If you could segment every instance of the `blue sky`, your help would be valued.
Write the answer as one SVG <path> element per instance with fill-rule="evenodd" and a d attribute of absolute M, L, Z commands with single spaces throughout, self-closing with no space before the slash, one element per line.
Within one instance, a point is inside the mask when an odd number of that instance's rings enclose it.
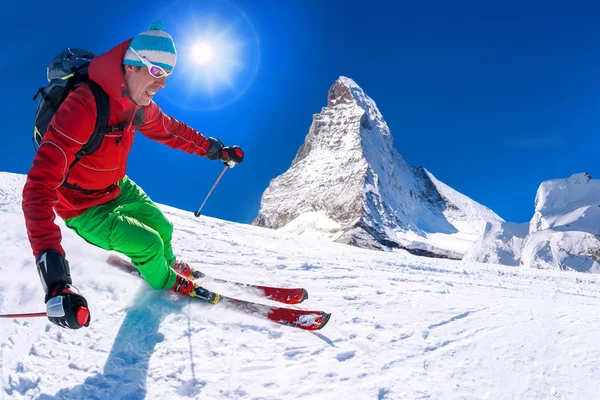
<path fill-rule="evenodd" d="M 413 2 L 330 0 L 164 2 L 106 0 L 101 3 L 32 1 L 25 0 L 2 6 L 5 26 L 0 63 L 6 73 L 2 80 L 3 145 L 0 151 L 0 170 L 27 174 L 33 155 L 31 135 L 35 104 L 31 99 L 38 87 L 44 85 L 46 63 L 65 47 L 81 47 L 99 54 L 146 29 L 153 19 L 162 19 L 180 50 L 209 25 L 218 32 L 230 31 L 243 39 L 244 50 L 234 89 L 209 93 L 199 87 L 184 85 L 199 78 L 189 66 L 189 56 L 181 50 L 174 76 L 155 99 L 164 111 L 209 136 L 219 137 L 227 144 L 239 144 L 246 152 L 246 162 L 226 173 L 204 208 L 203 214 L 246 224 L 258 214 L 261 196 L 271 180 L 287 170 L 308 132 L 313 115 L 326 105 L 328 89 L 340 75 L 351 77 L 376 101 L 394 136 L 396 148 L 410 164 L 427 168 L 440 180 L 491 209 L 510 222 L 526 222 L 532 217 L 536 190 L 542 181 L 586 171 L 596 178 L 600 177 L 599 155 L 600 57 L 600 6 L 593 3 L 528 1 L 466 2 Z M 221 170 L 221 165 L 151 142 L 138 133 L 128 164 L 128 173 L 155 201 L 192 211 L 197 209 Z"/>

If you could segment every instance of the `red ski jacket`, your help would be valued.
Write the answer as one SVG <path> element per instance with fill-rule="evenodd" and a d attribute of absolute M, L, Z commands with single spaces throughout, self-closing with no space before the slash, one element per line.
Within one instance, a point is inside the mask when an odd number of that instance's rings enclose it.
<path fill-rule="evenodd" d="M 47 250 L 55 250 L 65 255 L 61 242 L 61 231 L 54 221 L 56 212 L 62 219 L 69 219 L 81 215 L 89 208 L 112 201 L 119 195 L 118 181 L 125 176 L 127 159 L 134 139 L 135 129 L 132 122 L 135 113 L 140 107 L 131 101 L 127 94 L 125 81 L 122 69 L 122 60 L 131 40 L 129 39 L 109 51 L 94 58 L 88 68 L 89 77 L 100 85 L 109 96 L 109 126 L 126 122 L 130 125 L 122 131 L 107 133 L 97 151 L 84 157 L 69 170 L 70 166 L 76 158 L 76 154 L 89 139 L 94 129 L 96 118 L 96 105 L 92 91 L 87 85 L 83 85 L 68 96 L 52 119 L 35 156 L 24 187 L 22 204 L 28 235 L 35 258 Z M 148 138 L 189 153 L 205 156 L 210 144 L 206 137 L 195 130 L 163 113 L 153 100 L 144 110 L 144 120 L 138 130 Z M 100 190 L 91 194 L 61 186 L 68 174 L 68 183 L 89 190 Z"/>

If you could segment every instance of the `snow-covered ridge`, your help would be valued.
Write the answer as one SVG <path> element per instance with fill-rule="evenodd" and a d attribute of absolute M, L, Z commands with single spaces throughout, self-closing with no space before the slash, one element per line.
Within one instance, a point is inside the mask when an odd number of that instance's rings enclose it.
<path fill-rule="evenodd" d="M 514 266 L 520 265 L 522 248 L 525 238 L 528 233 L 529 223 L 524 223 L 520 224 L 508 222 L 487 223 L 483 234 L 471 247 L 464 255 L 463 260 Z"/>
<path fill-rule="evenodd" d="M 329 89 L 327 107 L 313 117 L 313 123 L 289 170 L 273 180 L 263 194 L 260 211 L 253 224 L 363 247 L 387 250 L 401 248 L 417 254 L 453 258 L 460 258 L 467 249 L 482 233 L 488 221 L 503 221 L 494 212 L 443 184 L 424 168 L 409 166 L 394 147 L 392 134 L 376 104 L 352 79 L 341 77 Z"/>
<path fill-rule="evenodd" d="M 571 270 L 585 272 L 600 273 L 600 180 L 594 179 L 587 173 L 579 173 L 565 179 L 554 179 L 543 182 L 538 189 L 535 200 L 535 213 L 528 224 L 518 224 L 518 232 L 511 228 L 511 223 L 502 224 L 494 228 L 487 229 L 482 239 L 475 244 L 465 255 L 465 260 L 500 263 L 507 265 L 520 265 L 533 268 Z"/>
<path fill-rule="evenodd" d="M 530 224 L 530 233 L 544 229 L 570 226 L 575 226 L 579 229 L 593 233 L 600 233 L 598 227 L 600 220 L 594 221 L 589 219 L 590 213 L 594 213 L 593 208 L 600 206 L 600 180 L 594 179 L 587 173 L 579 173 L 565 179 L 558 179 L 548 180 L 542 183 L 537 192 L 535 202 L 535 213 Z"/>

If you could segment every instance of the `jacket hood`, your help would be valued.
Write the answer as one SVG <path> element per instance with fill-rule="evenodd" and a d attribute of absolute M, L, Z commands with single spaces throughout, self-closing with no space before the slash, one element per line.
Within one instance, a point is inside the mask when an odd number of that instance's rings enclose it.
<path fill-rule="evenodd" d="M 100 85 L 109 96 L 124 104 L 134 105 L 127 95 L 127 88 L 123 73 L 122 64 L 125 53 L 129 45 L 133 38 L 131 38 L 112 48 L 112 49 L 93 58 L 88 67 L 88 74 L 91 79 Z"/>

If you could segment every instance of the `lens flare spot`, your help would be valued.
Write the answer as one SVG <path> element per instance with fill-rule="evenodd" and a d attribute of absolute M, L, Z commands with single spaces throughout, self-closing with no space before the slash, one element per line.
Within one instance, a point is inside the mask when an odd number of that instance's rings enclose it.
<path fill-rule="evenodd" d="M 215 53 L 213 48 L 210 43 L 204 42 L 199 42 L 194 45 L 192 49 L 192 56 L 196 62 L 202 65 L 206 65 L 213 61 Z"/>
<path fill-rule="evenodd" d="M 166 26 L 174 26 L 173 31 L 168 31 L 172 36 L 178 38 L 176 43 L 178 52 L 177 71 L 169 80 L 170 91 L 160 92 L 162 96 L 178 106 L 186 109 L 207 111 L 220 109 L 240 99 L 247 91 L 252 84 L 257 74 L 260 62 L 260 49 L 258 36 L 251 22 L 243 11 L 228 0 L 173 0 L 158 14 Z"/>

